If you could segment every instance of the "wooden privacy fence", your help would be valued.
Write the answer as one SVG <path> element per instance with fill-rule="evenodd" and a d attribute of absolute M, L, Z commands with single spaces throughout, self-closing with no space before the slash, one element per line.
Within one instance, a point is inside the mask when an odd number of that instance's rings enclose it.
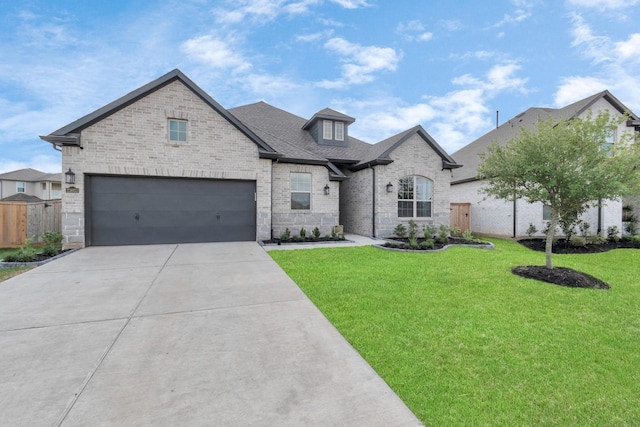
<path fill-rule="evenodd" d="M 0 247 L 18 247 L 24 245 L 27 238 L 33 237 L 33 243 L 37 243 L 42 241 L 41 236 L 45 231 L 61 232 L 61 200 L 52 200 L 44 202 L 4 201 L 0 201 Z"/>

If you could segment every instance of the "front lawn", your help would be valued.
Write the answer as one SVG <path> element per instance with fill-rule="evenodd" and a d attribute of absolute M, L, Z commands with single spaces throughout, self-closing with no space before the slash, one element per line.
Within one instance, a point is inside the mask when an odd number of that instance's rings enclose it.
<path fill-rule="evenodd" d="M 34 267 L 16 267 L 12 268 L 0 268 L 0 282 L 1 282 L 10 278 L 18 275 L 33 268 Z"/>
<path fill-rule="evenodd" d="M 640 249 L 621 249 L 598 254 L 554 255 L 554 264 L 588 273 L 611 284 L 610 291 L 568 288 L 522 278 L 509 272 L 514 265 L 544 265 L 544 255 L 510 241 L 492 240 L 497 245 L 494 251 L 458 247 L 435 253 L 411 253 L 386 251 L 369 247 L 333 248 L 293 251 L 270 251 L 271 255 L 338 329 L 426 425 L 547 425 L 570 426 L 600 425 L 615 426 L 640 425 Z"/>

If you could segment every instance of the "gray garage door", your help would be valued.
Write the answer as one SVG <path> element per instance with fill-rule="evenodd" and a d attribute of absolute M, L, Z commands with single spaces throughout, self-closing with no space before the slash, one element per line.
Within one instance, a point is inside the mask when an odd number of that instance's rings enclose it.
<path fill-rule="evenodd" d="M 118 245 L 237 241 L 253 241 L 256 237 L 256 222 L 255 181 L 250 181 L 104 176 L 89 176 L 87 184 L 88 192 L 86 200 L 87 206 L 87 242 L 91 245 Z"/>

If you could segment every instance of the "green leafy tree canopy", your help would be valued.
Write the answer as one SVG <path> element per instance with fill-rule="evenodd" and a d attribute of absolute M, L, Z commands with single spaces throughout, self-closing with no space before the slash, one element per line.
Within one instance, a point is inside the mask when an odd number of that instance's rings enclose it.
<path fill-rule="evenodd" d="M 479 177 L 488 181 L 482 192 L 493 197 L 506 200 L 525 199 L 530 203 L 541 202 L 551 208 L 551 218 L 546 238 L 546 266 L 552 269 L 551 254 L 556 228 L 561 219 L 573 221 L 590 206 L 597 205 L 600 201 L 619 198 L 639 190 L 638 185 L 640 177 L 640 150 L 632 132 L 623 132 L 613 145 L 609 144 L 610 137 L 622 122 L 629 118 L 625 115 L 618 119 L 603 111 L 594 118 L 590 112 L 584 119 L 576 118 L 560 122 L 550 119 L 540 121 L 536 129 L 523 129 L 517 137 L 502 145 L 494 142 L 481 157 L 482 162 L 478 170 Z"/>

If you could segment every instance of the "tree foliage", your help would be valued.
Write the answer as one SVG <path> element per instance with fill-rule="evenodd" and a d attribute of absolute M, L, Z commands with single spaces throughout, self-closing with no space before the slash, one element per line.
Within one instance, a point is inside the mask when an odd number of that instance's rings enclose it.
<path fill-rule="evenodd" d="M 488 180 L 488 185 L 481 190 L 488 195 L 505 200 L 524 199 L 531 203 L 540 202 L 551 207 L 551 220 L 548 228 L 546 245 L 547 267 L 552 268 L 551 251 L 556 228 L 560 221 L 575 221 L 587 208 L 607 199 L 617 199 L 640 189 L 638 185 L 640 177 L 640 150 L 632 132 L 624 132 L 612 146 L 607 143 L 611 134 L 626 117 L 615 119 L 606 111 L 598 114 L 595 118 L 589 113 L 585 119 L 576 118 L 560 122 L 550 119 L 540 121 L 536 129 L 523 129 L 519 135 L 502 146 L 494 142 L 481 157 L 482 161 L 478 171 L 479 177 Z"/>

